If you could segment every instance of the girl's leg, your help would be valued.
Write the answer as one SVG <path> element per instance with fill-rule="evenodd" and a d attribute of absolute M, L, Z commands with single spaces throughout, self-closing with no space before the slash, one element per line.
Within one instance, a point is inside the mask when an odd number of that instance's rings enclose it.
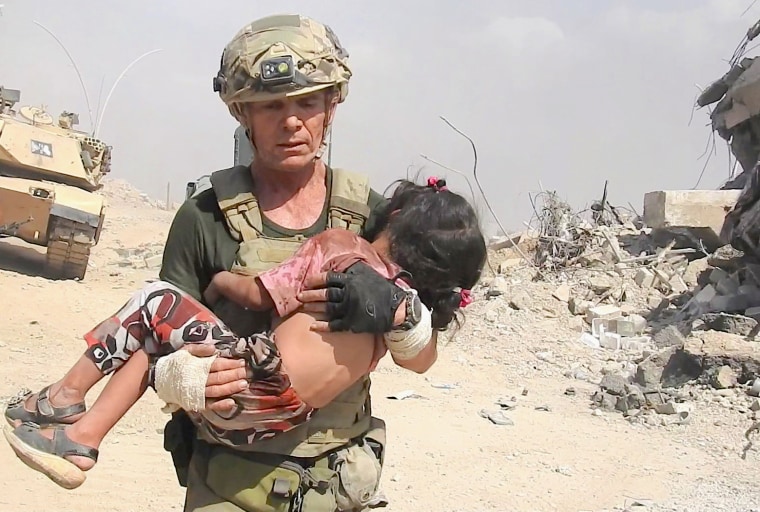
<path fill-rule="evenodd" d="M 91 469 L 97 461 L 99 447 L 105 436 L 146 390 L 149 355 L 141 350 L 134 354 L 108 382 L 90 410 L 83 415 L 80 420 L 70 425 L 39 428 L 23 424 L 12 431 L 6 431 L 5 436 L 18 458 L 33 469 L 39 471 L 64 488 L 72 489 L 81 485 L 86 479 L 85 471 Z"/>
<path fill-rule="evenodd" d="M 42 389 L 39 393 L 31 394 L 8 407 L 5 412 L 6 420 L 15 427 L 26 421 L 44 425 L 55 423 L 72 423 L 78 420 L 85 411 L 84 399 L 87 392 L 104 376 L 97 366 L 84 354 L 62 378 L 62 379 Z"/>
<path fill-rule="evenodd" d="M 79 421 L 65 427 L 64 431 L 69 440 L 91 448 L 98 449 L 106 435 L 147 390 L 148 355 L 145 351 L 139 350 L 133 354 L 126 363 L 110 379 L 90 409 L 83 415 Z M 78 456 L 65 456 L 65 458 L 81 469 L 86 471 L 92 468 L 96 461 L 89 458 Z M 42 429 L 38 432 L 45 437 L 52 438 L 54 429 Z"/>
<path fill-rule="evenodd" d="M 142 348 L 152 355 L 166 354 L 178 349 L 186 342 L 204 343 L 221 341 L 230 337 L 232 333 L 201 304 L 169 283 L 159 281 L 148 285 L 137 292 L 113 315 L 99 324 L 84 336 L 89 348 L 61 380 L 44 388 L 41 392 L 9 406 L 5 413 L 7 421 L 15 427 L 24 422 L 31 422 L 40 425 L 59 423 L 72 423 L 80 418 L 85 409 L 84 400 L 86 393 L 104 376 L 120 368 L 131 355 Z"/>
<path fill-rule="evenodd" d="M 212 313 L 197 301 L 168 283 L 158 282 L 144 287 L 114 316 L 100 324 L 84 337 L 90 346 L 85 355 L 101 374 L 115 372 L 93 406 L 74 423 L 65 427 L 39 428 L 22 425 L 6 435 L 17 456 L 29 466 L 42 472 L 64 487 L 80 485 L 84 480 L 83 470 L 89 470 L 97 460 L 99 446 L 105 436 L 145 391 L 150 357 L 168 354 L 178 349 L 185 343 L 224 344 L 238 339 Z M 90 385 L 85 363 L 74 373 L 81 386 Z"/>

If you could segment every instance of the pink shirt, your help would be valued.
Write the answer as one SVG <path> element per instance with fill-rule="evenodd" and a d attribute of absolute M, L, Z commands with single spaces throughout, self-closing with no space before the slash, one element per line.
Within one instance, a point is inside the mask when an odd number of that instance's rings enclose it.
<path fill-rule="evenodd" d="M 305 279 L 309 276 L 329 271 L 342 272 L 354 263 L 361 261 L 367 264 L 384 277 L 389 279 L 401 271 L 400 267 L 380 255 L 367 240 L 345 229 L 329 229 L 306 240 L 293 255 L 278 266 L 257 276 L 271 296 L 279 316 L 283 318 L 302 306 L 295 296 L 302 290 Z"/>

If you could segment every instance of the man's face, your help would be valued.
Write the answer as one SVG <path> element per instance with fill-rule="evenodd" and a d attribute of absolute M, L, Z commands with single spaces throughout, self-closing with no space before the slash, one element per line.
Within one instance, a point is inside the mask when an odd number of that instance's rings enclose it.
<path fill-rule="evenodd" d="M 302 169 L 315 159 L 324 134 L 325 119 L 333 108 L 332 96 L 329 92 L 318 91 L 307 95 L 262 102 L 245 104 L 244 109 L 247 127 L 254 142 L 256 151 L 254 159 L 267 168 L 285 171 L 296 171 Z"/>

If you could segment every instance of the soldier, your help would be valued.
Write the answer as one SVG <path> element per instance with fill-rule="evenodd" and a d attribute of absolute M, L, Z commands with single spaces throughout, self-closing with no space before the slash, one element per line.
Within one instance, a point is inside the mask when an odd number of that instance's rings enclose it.
<path fill-rule="evenodd" d="M 337 104 L 345 101 L 351 72 L 347 64 L 348 54 L 329 27 L 301 15 L 275 15 L 258 20 L 240 30 L 225 48 L 213 86 L 236 119 L 245 127 L 254 151 L 253 164 L 219 171 L 211 176 L 212 187 L 185 202 L 179 209 L 168 234 L 160 277 L 200 299 L 215 273 L 235 267 L 237 271 L 253 273 L 271 268 L 293 253 L 303 240 L 333 226 L 372 236 L 373 210 L 382 204 L 382 196 L 369 188 L 366 176 L 325 166 L 321 158 Z M 376 492 L 384 457 L 385 422 L 370 415 L 370 379 L 366 376 L 317 413 L 309 423 L 272 439 L 254 442 L 247 451 L 232 450 L 199 438 L 185 414 L 176 412 L 165 428 L 165 445 L 172 455 L 180 482 L 187 487 L 185 512 L 274 510 L 311 512 L 364 509 Z M 311 289 L 300 296 L 306 310 L 328 312 L 327 329 L 382 333 L 401 327 L 414 331 L 420 299 L 405 292 L 360 263 L 344 274 L 324 275 L 312 282 Z M 205 393 L 213 410 L 234 409 L 234 403 L 225 398 L 246 387 L 246 370 L 238 360 L 218 358 L 212 363 Z M 240 336 L 265 329 L 269 314 L 245 310 L 235 303 L 220 301 L 213 305 L 214 312 Z M 411 370 L 424 373 L 434 362 L 436 355 L 435 347 L 403 365 Z M 199 345 L 189 349 L 194 356 L 209 356 Z"/>

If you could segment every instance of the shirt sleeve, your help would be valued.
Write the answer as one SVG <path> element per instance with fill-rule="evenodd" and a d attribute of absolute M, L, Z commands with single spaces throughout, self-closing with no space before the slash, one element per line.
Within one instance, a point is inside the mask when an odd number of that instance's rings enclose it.
<path fill-rule="evenodd" d="M 318 269 L 320 264 L 320 257 L 319 244 L 311 237 L 304 242 L 294 254 L 277 266 L 265 272 L 258 274 L 258 278 L 273 300 L 278 316 L 284 317 L 292 313 L 302 305 L 295 297 L 301 290 L 305 279 L 313 269 Z"/>
<path fill-rule="evenodd" d="M 200 278 L 203 273 L 203 233 L 200 227 L 200 213 L 194 200 L 188 200 L 181 205 L 170 226 L 165 245 L 159 278 L 173 284 L 192 296 L 197 300 L 202 301 L 202 292 Z"/>

